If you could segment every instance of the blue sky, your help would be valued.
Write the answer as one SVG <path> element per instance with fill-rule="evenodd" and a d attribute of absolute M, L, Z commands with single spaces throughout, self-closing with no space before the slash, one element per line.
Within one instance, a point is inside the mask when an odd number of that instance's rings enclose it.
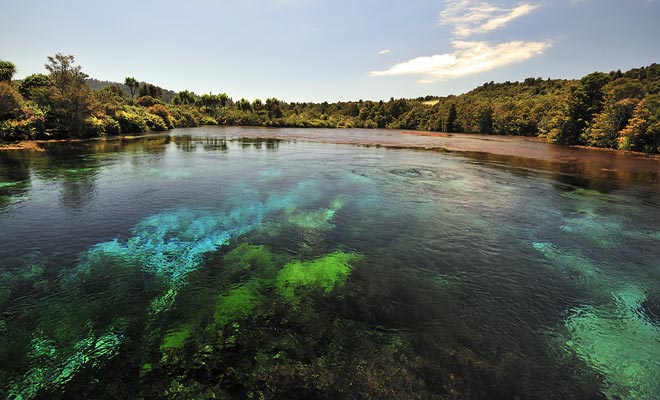
<path fill-rule="evenodd" d="M 515 1 L 479 0 L 255 0 L 217 1 L 205 0 L 169 1 L 4 0 L 0 14 L 0 59 L 12 61 L 18 68 L 17 78 L 42 71 L 47 56 L 60 52 L 73 55 L 88 75 L 103 80 L 122 81 L 127 75 L 177 91 L 187 89 L 200 93 L 225 92 L 235 99 L 276 97 L 289 101 L 372 100 L 430 95 L 460 94 L 488 81 L 522 80 L 527 77 L 577 78 L 593 71 L 624 70 L 660 61 L 660 0 L 545 0 Z"/>

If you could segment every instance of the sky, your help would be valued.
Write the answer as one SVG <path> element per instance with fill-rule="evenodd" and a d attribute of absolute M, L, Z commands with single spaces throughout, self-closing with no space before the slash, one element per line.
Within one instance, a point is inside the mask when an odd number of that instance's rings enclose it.
<path fill-rule="evenodd" d="M 189 90 L 199 93 L 226 93 L 236 100 L 275 97 L 288 101 L 374 100 L 462 94 L 486 82 L 518 81 L 530 77 L 575 79 L 594 71 L 624 70 L 660 62 L 660 0 L 531 0 L 527 1 L 467 0 L 189 0 L 183 1 L 159 0 L 3 0 L 0 9 L 0 59 L 13 62 L 17 68 L 16 79 L 44 71 L 45 58 L 58 52 L 75 55 L 77 64 L 92 78 L 119 82 L 130 76 L 174 91 Z"/>

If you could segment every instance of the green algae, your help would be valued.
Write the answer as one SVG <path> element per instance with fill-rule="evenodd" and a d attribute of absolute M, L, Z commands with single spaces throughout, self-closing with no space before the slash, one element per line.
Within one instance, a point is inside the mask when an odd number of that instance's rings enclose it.
<path fill-rule="evenodd" d="M 346 203 L 346 199 L 343 197 L 336 197 L 331 203 L 329 208 L 323 208 L 318 210 L 306 212 L 290 212 L 287 218 L 288 222 L 301 228 L 323 231 L 327 231 L 333 229 L 334 225 L 330 222 L 334 217 L 338 211 L 342 209 Z"/>
<path fill-rule="evenodd" d="M 250 274 L 251 276 L 272 277 L 277 271 L 278 266 L 283 265 L 282 257 L 272 253 L 265 245 L 250 245 L 246 243 L 242 243 L 222 257 L 226 275 L 243 275 Z"/>
<path fill-rule="evenodd" d="M 160 347 L 161 350 L 173 349 L 177 349 L 183 347 L 187 339 L 192 335 L 193 326 L 189 324 L 184 324 L 170 331 L 164 336 L 162 343 Z"/>
<path fill-rule="evenodd" d="M 330 293 L 335 287 L 343 285 L 347 278 L 351 270 L 351 263 L 360 259 L 360 255 L 352 253 L 346 253 L 338 251 L 314 260 L 304 262 L 298 261 L 287 263 L 278 273 L 275 284 L 277 293 L 292 303 L 296 303 L 300 301 L 299 292 L 311 291 L 318 289 L 326 293 Z"/>
<path fill-rule="evenodd" d="M 74 344 L 72 354 L 68 356 L 63 355 L 67 350 L 58 348 L 54 341 L 38 336 L 32 339 L 30 357 L 36 365 L 28 370 L 19 381 L 11 382 L 8 398 L 17 399 L 28 399 L 35 398 L 41 391 L 57 387 L 62 388 L 73 379 L 78 372 L 85 368 L 98 368 L 105 362 L 118 354 L 120 345 L 123 340 L 123 336 L 116 332 L 110 331 L 98 336 L 91 334 Z"/>
<path fill-rule="evenodd" d="M 588 289 L 594 298 L 602 300 L 601 306 L 586 305 L 574 308 L 564 322 L 568 335 L 563 345 L 566 350 L 575 354 L 603 378 L 604 384 L 603 392 L 610 398 L 630 398 L 648 400 L 660 398 L 660 383 L 655 376 L 660 367 L 660 329 L 648 320 L 639 310 L 647 295 L 635 284 L 627 283 L 618 275 L 606 272 L 591 260 L 573 252 L 565 253 L 549 242 L 534 242 L 533 247 L 544 255 L 561 271 L 569 275 Z"/>
<path fill-rule="evenodd" d="M 18 185 L 22 183 L 20 182 L 4 182 L 0 181 L 0 189 L 2 188 L 13 187 Z"/>
<path fill-rule="evenodd" d="M 224 326 L 228 324 L 247 317 L 251 315 L 259 305 L 265 301 L 266 297 L 259 293 L 263 283 L 256 280 L 252 280 L 229 291 L 218 298 L 214 314 L 214 321 L 220 326 Z"/>
<path fill-rule="evenodd" d="M 610 398 L 623 398 L 651 400 L 660 398 L 660 382 L 657 378 L 657 371 L 660 371 L 660 328 L 644 318 L 639 309 L 646 296 L 638 287 L 629 286 L 612 293 L 612 302 L 601 306 L 583 306 L 575 309 L 565 322 L 569 335 L 566 347 L 574 352 L 604 378 L 604 393 Z"/>
<path fill-rule="evenodd" d="M 596 287 L 600 287 L 605 278 L 601 268 L 595 265 L 592 260 L 579 254 L 562 252 L 558 247 L 548 242 L 534 242 L 533 247 L 544 255 L 548 260 L 552 261 L 556 268 L 570 277 L 574 280 L 579 282 L 587 286 Z"/>

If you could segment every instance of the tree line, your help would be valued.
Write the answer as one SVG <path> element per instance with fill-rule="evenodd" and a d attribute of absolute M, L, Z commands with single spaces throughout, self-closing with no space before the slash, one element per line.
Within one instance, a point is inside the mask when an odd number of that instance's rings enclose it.
<path fill-rule="evenodd" d="M 47 58 L 46 74 L 33 74 L 20 81 L 12 80 L 17 68 L 9 61 L 0 61 L 0 140 L 79 137 L 140 133 L 203 125 L 232 125 L 278 127 L 361 128 L 379 128 L 506 135 L 541 136 L 553 143 L 602 147 L 658 153 L 660 144 L 660 65 L 656 64 L 624 72 L 592 73 L 578 80 L 528 78 L 521 82 L 487 83 L 463 95 L 442 97 L 430 96 L 414 99 L 391 99 L 387 101 L 357 101 L 329 103 L 286 102 L 273 97 L 265 100 L 233 99 L 225 93 L 199 95 L 187 90 L 176 93 L 129 76 L 123 83 L 102 82 L 89 78 L 75 62 L 74 56 L 59 54 Z"/>

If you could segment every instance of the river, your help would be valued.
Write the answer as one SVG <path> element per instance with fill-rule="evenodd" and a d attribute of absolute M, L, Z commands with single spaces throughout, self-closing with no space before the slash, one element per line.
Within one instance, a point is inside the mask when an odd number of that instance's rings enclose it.
<path fill-rule="evenodd" d="M 38 143 L 45 151 L 0 150 L 0 395 L 9 398 L 228 398 L 617 399 L 658 399 L 660 388 L 660 160 L 623 153 L 554 146 L 537 139 L 374 130 L 322 130 L 201 127 L 141 137 Z"/>

